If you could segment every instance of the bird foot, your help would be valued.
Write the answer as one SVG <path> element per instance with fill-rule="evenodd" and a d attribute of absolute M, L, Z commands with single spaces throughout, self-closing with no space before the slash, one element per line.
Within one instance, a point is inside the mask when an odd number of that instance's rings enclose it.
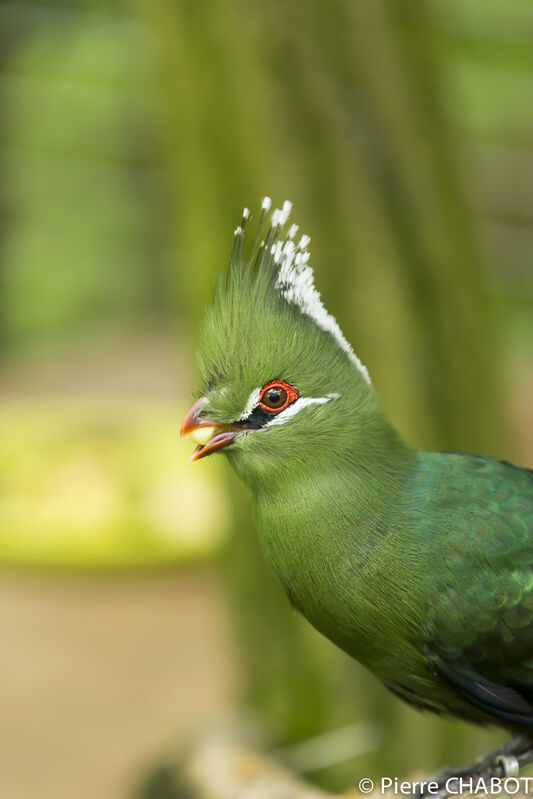
<path fill-rule="evenodd" d="M 533 749 L 530 742 L 520 738 L 515 738 L 499 750 L 495 751 L 467 766 L 458 768 L 447 768 L 426 780 L 422 784 L 423 788 L 416 795 L 416 799 L 444 799 L 450 795 L 457 796 L 463 793 L 473 794 L 478 793 L 485 793 L 484 786 L 489 790 L 485 791 L 490 793 L 491 778 L 503 779 L 519 776 L 520 769 L 533 761 Z"/>

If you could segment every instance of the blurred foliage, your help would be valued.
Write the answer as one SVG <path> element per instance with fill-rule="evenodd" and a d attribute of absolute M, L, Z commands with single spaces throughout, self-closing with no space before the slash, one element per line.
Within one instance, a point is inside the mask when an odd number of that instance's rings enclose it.
<path fill-rule="evenodd" d="M 221 465 L 213 458 L 202 471 L 188 468 L 189 446 L 176 441 L 176 408 L 158 403 L 107 402 L 103 404 L 83 403 L 3 406 L 0 420 L 0 564 L 86 569 L 146 567 L 186 561 L 211 556 L 222 544 L 228 532 L 230 508 L 218 477 Z"/>
<path fill-rule="evenodd" d="M 390 417 L 413 445 L 470 448 L 513 458 L 513 442 L 506 440 L 501 397 L 511 361 L 527 374 L 526 350 L 532 334 L 533 270 L 533 195 L 532 14 L 529 0 L 376 0 L 256 4 L 165 0 L 58 0 L 54 3 L 16 0 L 0 4 L 0 190 L 2 243 L 0 253 L 0 369 L 25 368 L 36 352 L 61 369 L 61 350 L 84 340 L 172 325 L 184 351 L 190 352 L 215 273 L 226 266 L 233 229 L 244 204 L 254 209 L 263 194 L 295 201 L 294 219 L 312 236 L 318 287 L 372 375 Z M 284 743 L 359 718 L 375 718 L 396 733 L 385 749 L 358 759 L 357 771 L 403 773 L 471 756 L 482 735 L 458 723 L 420 717 L 385 695 L 385 689 L 295 617 L 265 569 L 242 492 L 217 458 L 188 467 L 188 445 L 177 446 L 177 407 L 163 400 L 142 406 L 122 399 L 97 405 L 88 395 L 80 404 L 57 400 L 3 404 L 0 420 L 0 563 L 89 568 L 163 564 L 215 553 L 230 523 L 235 531 L 217 565 L 227 588 L 228 607 L 242 656 L 244 701 L 258 713 L 275 743 Z M 347 785 L 355 772 L 354 761 L 319 775 L 324 782 Z M 183 398 L 192 386 L 181 372 L 176 378 Z"/>
<path fill-rule="evenodd" d="M 7 221 L 3 243 L 2 288 L 2 329 L 4 350 L 50 343 L 96 328 L 138 323 L 166 308 L 166 276 L 162 213 L 153 213 L 154 206 L 163 212 L 165 187 L 158 155 L 154 121 L 158 116 L 142 29 L 132 20 L 73 9 L 6 4 L 0 8 L 4 37 L 20 35 L 19 46 L 12 49 L 8 65 L 1 78 L 0 89 L 5 121 L 1 128 L 3 192 L 7 201 Z"/>
<path fill-rule="evenodd" d="M 232 229 L 242 207 L 265 193 L 295 199 L 298 219 L 311 233 L 320 286 L 372 374 L 392 418 L 413 444 L 502 451 L 496 418 L 498 349 L 486 290 L 531 301 L 531 224 L 516 224 L 516 210 L 507 206 L 518 196 L 526 223 L 531 190 L 523 168 L 531 138 L 531 106 L 523 101 L 531 76 L 531 51 L 523 31 L 529 17 L 522 0 L 513 0 L 502 30 L 498 3 L 423 2 L 336 4 L 324 15 L 320 6 L 234 4 L 229 9 L 215 0 L 205 6 L 132 0 L 122 5 L 64 2 L 59 5 L 8 3 L 0 7 L 5 53 L 0 89 L 5 115 L 0 131 L 2 183 L 5 210 L 1 288 L 1 342 L 7 354 L 104 329 L 144 324 L 150 318 L 182 319 L 185 330 L 195 330 L 215 272 L 224 266 Z M 484 273 L 476 236 L 481 233 L 490 247 L 494 270 Z M 477 401 L 480 391 L 487 399 L 480 410 Z"/>

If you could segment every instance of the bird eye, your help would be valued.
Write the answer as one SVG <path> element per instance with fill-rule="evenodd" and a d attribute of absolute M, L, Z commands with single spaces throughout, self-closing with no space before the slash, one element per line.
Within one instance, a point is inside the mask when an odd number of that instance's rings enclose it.
<path fill-rule="evenodd" d="M 280 380 L 268 382 L 263 388 L 259 400 L 259 405 L 264 409 L 271 412 L 278 412 L 283 410 L 295 401 L 299 395 L 296 389 L 288 383 Z"/>

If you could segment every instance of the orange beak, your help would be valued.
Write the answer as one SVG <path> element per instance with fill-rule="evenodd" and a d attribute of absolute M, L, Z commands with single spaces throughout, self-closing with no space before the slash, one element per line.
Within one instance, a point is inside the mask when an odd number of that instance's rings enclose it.
<path fill-rule="evenodd" d="M 195 402 L 186 415 L 182 423 L 180 435 L 192 440 L 197 446 L 189 461 L 194 461 L 211 454 L 231 444 L 236 435 L 246 429 L 243 425 L 237 425 L 221 424 L 201 418 L 200 414 L 202 409 L 209 402 L 205 396 Z"/>

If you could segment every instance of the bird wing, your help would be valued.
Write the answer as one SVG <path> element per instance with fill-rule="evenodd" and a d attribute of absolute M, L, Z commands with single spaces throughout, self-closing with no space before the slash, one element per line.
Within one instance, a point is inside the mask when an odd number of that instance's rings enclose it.
<path fill-rule="evenodd" d="M 437 577 L 434 582 L 434 604 L 425 623 L 428 660 L 433 671 L 468 702 L 488 714 L 512 723 L 533 726 L 533 471 L 479 456 L 441 453 L 428 467 L 433 487 L 428 490 L 438 520 L 446 525 L 437 535 L 439 550 Z"/>
<path fill-rule="evenodd" d="M 452 665 L 435 654 L 429 657 L 429 662 L 435 673 L 469 703 L 489 716 L 493 716 L 516 725 L 533 726 L 533 704 L 521 691 L 525 686 L 515 687 L 492 681 L 478 671 L 474 670 L 469 664 L 466 657 L 462 662 L 456 662 Z"/>

